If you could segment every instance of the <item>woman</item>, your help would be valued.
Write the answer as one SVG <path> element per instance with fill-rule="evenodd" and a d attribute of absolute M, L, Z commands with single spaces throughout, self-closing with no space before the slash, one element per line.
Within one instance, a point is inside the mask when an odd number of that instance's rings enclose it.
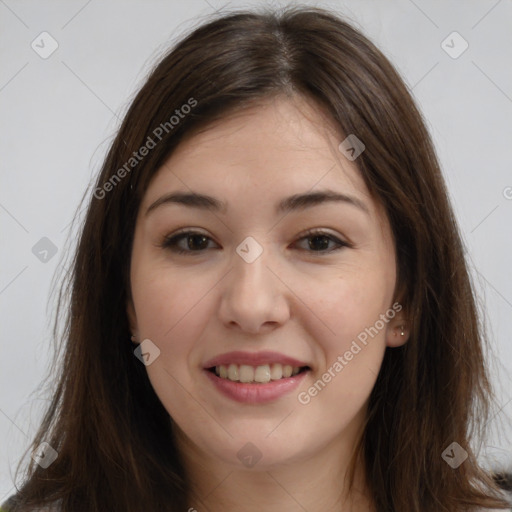
<path fill-rule="evenodd" d="M 429 135 L 407 89 L 390 63 L 365 37 L 335 15 L 320 9 L 295 7 L 280 14 L 246 12 L 220 17 L 196 29 L 162 59 L 134 100 L 108 154 L 92 195 L 74 260 L 65 347 L 57 390 L 32 447 L 33 460 L 20 492 L 5 505 L 10 510 L 34 510 L 51 505 L 59 511 L 166 510 L 450 511 L 510 509 L 497 484 L 506 478 L 485 473 L 471 447 L 483 435 L 492 395 L 483 356 L 485 337 L 480 328 L 460 235 Z"/>

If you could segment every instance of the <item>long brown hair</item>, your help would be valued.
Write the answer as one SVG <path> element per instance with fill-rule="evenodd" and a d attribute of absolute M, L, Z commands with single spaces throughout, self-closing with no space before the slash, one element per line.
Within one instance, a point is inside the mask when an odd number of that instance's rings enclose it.
<path fill-rule="evenodd" d="M 371 195 L 385 207 L 394 235 L 398 270 L 396 291 L 406 311 L 411 329 L 410 339 L 402 348 L 388 348 L 369 403 L 366 427 L 360 446 L 371 496 L 378 511 L 462 511 L 484 506 L 506 507 L 491 476 L 480 468 L 469 443 L 482 436 L 489 415 L 492 393 L 484 360 L 486 339 L 481 325 L 460 234 L 429 134 L 407 88 L 391 64 L 368 39 L 336 15 L 318 8 L 298 6 L 276 11 L 242 11 L 214 17 L 175 45 L 153 70 L 131 104 L 103 164 L 89 202 L 66 286 L 62 286 L 57 314 L 66 313 L 66 325 L 60 336 L 64 356 L 53 364 L 59 376 L 53 397 L 30 449 L 45 441 L 59 453 L 55 461 L 45 469 L 30 460 L 23 485 L 13 502 L 13 510 L 27 510 L 32 506 L 58 501 L 65 512 L 120 510 L 127 512 L 139 510 L 186 511 L 189 488 L 171 430 L 170 417 L 153 390 L 144 367 L 134 355 L 125 305 L 130 297 L 129 269 L 135 222 L 140 202 L 152 177 L 182 139 L 228 114 L 275 95 L 303 94 L 328 111 L 344 135 L 355 134 L 367 146 L 356 162 Z M 468 452 L 468 459 L 455 470 L 443 460 L 442 453 L 454 441 Z"/>

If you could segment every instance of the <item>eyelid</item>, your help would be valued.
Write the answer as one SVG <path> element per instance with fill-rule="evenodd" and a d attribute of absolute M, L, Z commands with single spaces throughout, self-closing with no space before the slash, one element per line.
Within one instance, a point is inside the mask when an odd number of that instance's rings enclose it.
<path fill-rule="evenodd" d="M 186 236 L 184 235 L 197 236 L 201 235 L 208 239 L 208 241 L 213 241 L 217 245 L 218 245 L 212 238 L 212 237 L 204 232 L 200 231 L 200 228 L 186 227 L 188 228 L 183 228 L 169 235 L 165 235 L 162 240 L 155 245 L 165 250 L 169 250 L 173 252 L 178 254 L 199 255 L 205 252 L 204 250 L 198 251 L 184 250 L 177 248 L 177 241 L 178 241 Z"/>
<path fill-rule="evenodd" d="M 177 248 L 177 241 L 184 238 L 185 235 L 196 236 L 202 236 L 218 245 L 212 238 L 212 237 L 196 228 L 189 227 L 178 230 L 170 235 L 166 235 L 161 242 L 156 245 L 162 248 L 166 249 L 178 254 L 199 255 L 205 253 L 207 249 L 198 251 L 190 250 L 185 250 Z M 311 228 L 299 233 L 293 245 L 307 238 L 311 238 L 316 236 L 328 238 L 338 246 L 329 250 L 317 251 L 301 249 L 304 252 L 319 256 L 324 256 L 332 253 L 344 248 L 353 248 L 353 244 L 350 242 L 333 234 L 322 228 Z"/>
<path fill-rule="evenodd" d="M 325 251 L 304 251 L 312 254 L 327 255 L 343 248 L 353 248 L 354 245 L 343 237 L 336 235 L 331 233 L 325 229 L 321 228 L 311 228 L 298 234 L 297 237 L 297 241 L 316 236 L 322 236 L 328 238 L 332 241 L 336 243 L 338 247 Z"/>
<path fill-rule="evenodd" d="M 348 245 L 346 246 L 353 245 L 344 237 L 339 236 L 330 232 L 324 228 L 310 228 L 306 230 L 301 232 L 296 236 L 299 238 L 303 238 L 309 236 L 327 236 L 337 240 L 341 243 Z"/>

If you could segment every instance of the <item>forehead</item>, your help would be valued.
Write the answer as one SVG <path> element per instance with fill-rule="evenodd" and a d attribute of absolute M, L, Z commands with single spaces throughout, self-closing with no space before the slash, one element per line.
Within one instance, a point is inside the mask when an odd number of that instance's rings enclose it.
<path fill-rule="evenodd" d="M 261 202 L 276 204 L 282 197 L 322 189 L 329 189 L 356 196 L 367 204 L 372 215 L 379 215 L 374 211 L 379 208 L 374 204 L 355 162 L 350 161 L 339 151 L 338 147 L 344 136 L 325 110 L 316 103 L 301 96 L 291 97 L 278 96 L 260 102 L 248 108 L 235 111 L 210 124 L 204 129 L 186 136 L 151 181 L 143 201 L 145 208 L 162 194 L 173 190 L 190 191 L 211 195 L 230 203 L 245 196 L 258 197 Z"/>

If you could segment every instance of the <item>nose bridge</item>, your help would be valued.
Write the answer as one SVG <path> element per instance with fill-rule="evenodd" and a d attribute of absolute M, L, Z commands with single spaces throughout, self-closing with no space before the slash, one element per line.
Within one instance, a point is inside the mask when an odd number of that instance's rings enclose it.
<path fill-rule="evenodd" d="M 235 249 L 236 254 L 233 259 L 234 267 L 234 284 L 237 284 L 236 288 L 238 292 L 251 295 L 251 290 L 257 295 L 265 292 L 261 289 L 263 284 L 267 284 L 268 278 L 270 273 L 268 268 L 270 252 L 268 245 L 264 247 L 262 237 L 260 237 L 261 243 L 256 240 L 253 236 L 247 236 Z"/>
<path fill-rule="evenodd" d="M 247 237 L 236 248 L 236 252 L 233 256 L 233 266 L 222 296 L 221 317 L 225 323 L 235 323 L 245 330 L 257 332 L 261 325 L 270 322 L 281 322 L 285 320 L 287 315 L 287 307 L 282 296 L 282 284 L 271 271 L 273 259 L 269 248 L 261 244 L 253 237 Z"/>

